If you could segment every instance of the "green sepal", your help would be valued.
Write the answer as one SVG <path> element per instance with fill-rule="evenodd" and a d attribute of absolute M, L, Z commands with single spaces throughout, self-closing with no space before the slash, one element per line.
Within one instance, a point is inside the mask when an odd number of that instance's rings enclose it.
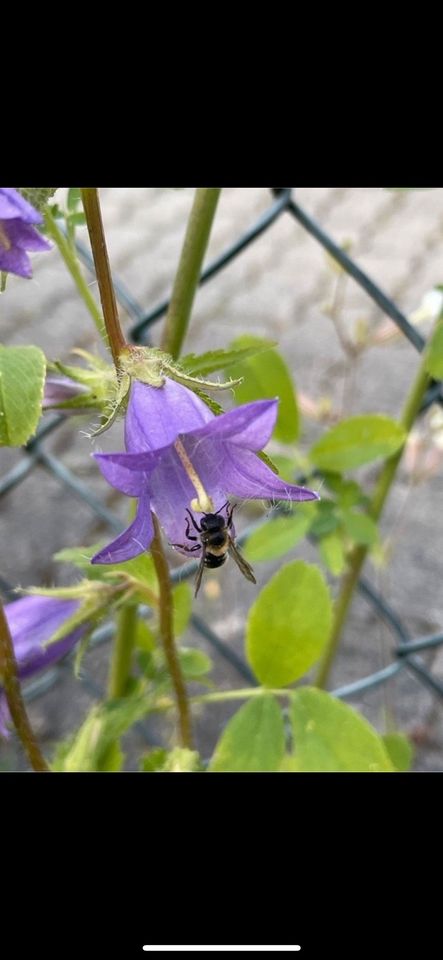
<path fill-rule="evenodd" d="M 111 605 L 115 605 L 120 600 L 127 598 L 127 594 L 122 596 L 123 590 L 128 588 L 117 585 L 87 580 L 83 580 L 73 587 L 47 588 L 30 588 L 20 592 L 26 595 L 50 597 L 69 600 L 79 600 L 80 604 L 76 611 L 68 618 L 59 627 L 44 644 L 45 647 L 49 646 L 66 636 L 85 623 L 95 623 L 104 614 L 109 612 Z"/>
<path fill-rule="evenodd" d="M 163 386 L 166 376 L 188 386 L 192 389 L 195 387 L 213 390 L 229 389 L 239 384 L 240 380 L 231 380 L 224 383 L 204 380 L 200 377 L 193 376 L 184 369 L 180 364 L 175 362 L 171 356 L 157 348 L 134 346 L 130 345 L 122 353 L 119 359 L 122 370 L 131 378 L 155 387 Z"/>
<path fill-rule="evenodd" d="M 48 369 L 60 373 L 85 388 L 87 392 L 62 402 L 55 407 L 60 409 L 93 408 L 98 409 L 105 418 L 104 422 L 90 435 L 96 437 L 111 426 L 119 412 L 124 410 L 130 387 L 130 377 L 123 372 L 117 374 L 114 367 L 93 354 L 78 348 L 71 351 L 86 361 L 87 367 L 76 366 L 57 360 L 48 363 Z"/>
<path fill-rule="evenodd" d="M 54 559 L 58 562 L 72 564 L 80 569 L 89 580 L 95 582 L 103 582 L 109 587 L 111 580 L 114 585 L 114 589 L 125 588 L 134 601 L 147 602 L 155 606 L 158 602 L 157 593 L 158 586 L 152 556 L 146 552 L 121 563 L 111 564 L 91 564 L 91 559 L 103 545 L 102 542 L 86 547 L 81 547 L 66 548 L 54 554 Z"/>
<path fill-rule="evenodd" d="M 128 345 L 126 349 L 120 354 L 119 363 L 122 371 L 132 379 L 134 379 L 154 387 L 162 387 L 166 379 L 162 373 L 165 362 L 171 359 L 168 354 L 156 348 Z"/>
<path fill-rule="evenodd" d="M 16 187 L 15 189 L 23 196 L 25 200 L 33 206 L 38 212 L 42 212 L 45 207 L 56 191 L 59 187 L 53 187 L 49 188 L 45 187 L 32 187 L 24 188 Z"/>
<path fill-rule="evenodd" d="M 268 350 L 277 346 L 277 342 L 269 340 L 265 342 L 263 341 L 251 347 L 213 350 L 200 355 L 192 354 L 188 354 L 180 359 L 180 367 L 188 373 L 192 375 L 204 375 L 219 370 L 226 369 L 230 366 L 257 354 Z"/>
<path fill-rule="evenodd" d="M 222 406 L 215 400 L 211 397 L 204 393 L 205 392 L 194 385 L 193 387 L 193 391 L 208 407 L 215 416 L 219 416 L 225 412 Z"/>

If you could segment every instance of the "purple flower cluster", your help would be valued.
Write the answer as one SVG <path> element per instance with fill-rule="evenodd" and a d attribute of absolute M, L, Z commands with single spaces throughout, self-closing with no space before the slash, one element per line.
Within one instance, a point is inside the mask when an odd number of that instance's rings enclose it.
<path fill-rule="evenodd" d="M 66 636 L 52 644 L 46 646 L 48 640 L 75 611 L 79 605 L 79 601 L 64 600 L 51 597 L 27 596 L 5 605 L 4 610 L 12 638 L 18 667 L 19 679 L 26 679 L 48 667 L 63 657 L 81 638 L 85 632 L 86 626 L 79 627 Z M 7 724 L 9 720 L 9 713 L 4 692 L 0 688 L 0 736 L 8 737 Z"/>
<path fill-rule="evenodd" d="M 26 251 L 42 251 L 51 249 L 51 246 L 38 232 L 33 225 L 43 223 L 43 217 L 14 188 L 0 188 L 0 271 L 14 274 L 26 278 L 32 277 L 31 263 Z"/>

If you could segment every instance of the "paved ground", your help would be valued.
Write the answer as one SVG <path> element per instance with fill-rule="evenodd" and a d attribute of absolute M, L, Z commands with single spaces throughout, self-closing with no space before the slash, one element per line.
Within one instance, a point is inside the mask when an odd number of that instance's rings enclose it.
<path fill-rule="evenodd" d="M 417 365 L 417 355 L 411 346 L 399 338 L 364 352 L 353 379 L 325 305 L 331 301 L 336 278 L 321 247 L 286 214 L 225 270 L 199 291 L 187 343 L 189 350 L 221 346 L 240 332 L 248 331 L 277 338 L 303 395 L 315 401 L 325 397 L 348 414 L 366 410 L 397 414 Z M 297 199 L 337 241 L 351 243 L 351 253 L 407 314 L 416 309 L 425 293 L 443 279 L 441 269 L 443 190 L 394 195 L 381 189 L 302 188 Z M 443 488 L 438 475 L 413 491 L 403 470 L 387 507 L 383 527 L 384 535 L 395 533 L 392 562 L 387 572 L 368 567 L 367 575 L 399 613 L 414 636 L 441 629 L 443 616 L 439 587 L 443 571 L 442 546 Z M 151 188 L 108 188 L 102 192 L 103 212 L 113 270 L 145 308 L 153 306 L 169 292 L 194 191 Z M 67 492 L 41 465 L 18 487 L 0 500 L 2 541 L 9 548 L 0 561 L 0 574 L 14 584 L 48 583 L 58 576 L 51 554 L 65 545 L 94 542 L 103 530 L 88 506 Z M 94 347 L 95 331 L 56 250 L 35 259 L 34 279 L 27 283 L 12 278 L 0 300 L 2 343 L 11 344 L 39 343 L 50 356 L 68 356 L 69 346 Z M 441 707 L 416 679 L 405 675 L 356 702 L 381 730 L 387 714 L 419 740 L 414 768 L 420 771 L 443 770 L 443 731 Z M 362 598 L 356 598 L 333 680 L 337 684 L 362 676 L 388 663 L 394 639 Z M 31 704 L 31 716 L 46 747 L 78 724 L 91 697 L 64 669 L 55 688 Z M 213 597 L 202 591 L 196 609 L 231 646 L 241 652 L 244 615 L 252 597 L 239 583 L 234 570 L 226 568 L 219 581 L 224 591 Z M 208 260 L 223 250 L 269 206 L 270 196 L 266 189 L 228 189 L 223 192 L 208 252 Z M 96 495 L 124 517 L 124 508 L 106 487 L 90 458 L 90 443 L 72 420 L 47 442 L 47 450 L 59 456 Z M 361 323 L 376 329 L 384 316 L 351 279 L 345 286 L 342 319 L 348 332 Z M 225 720 L 235 706 L 206 709 L 197 719 L 197 736 L 203 755 L 208 756 Z M 90 653 L 86 667 L 97 683 L 105 683 L 107 653 L 101 648 Z M 216 681 L 228 687 L 239 683 L 236 673 L 216 657 Z M 6 770 L 21 766 L 13 746 L 0 750 L 0 762 Z M 1 476 L 21 457 L 20 452 L 0 451 Z M 443 653 L 423 658 L 443 678 Z M 280 564 L 262 565 L 257 574 L 260 586 Z M 314 549 L 305 543 L 293 555 L 315 559 Z M 319 424 L 306 420 L 306 440 L 318 435 Z M 102 449 L 116 448 L 115 436 L 99 438 Z M 206 647 L 200 636 L 191 630 L 185 642 Z M 156 724 L 149 723 L 149 738 L 156 740 Z"/>

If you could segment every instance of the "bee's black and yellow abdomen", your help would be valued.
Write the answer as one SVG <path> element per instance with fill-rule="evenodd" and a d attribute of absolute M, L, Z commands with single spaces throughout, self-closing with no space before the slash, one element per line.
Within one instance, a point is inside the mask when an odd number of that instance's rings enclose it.
<path fill-rule="evenodd" d="M 224 564 L 227 558 L 227 553 L 223 552 L 222 554 L 218 555 L 211 553 L 206 553 L 204 560 L 204 566 L 208 568 L 213 569 L 220 567 Z"/>

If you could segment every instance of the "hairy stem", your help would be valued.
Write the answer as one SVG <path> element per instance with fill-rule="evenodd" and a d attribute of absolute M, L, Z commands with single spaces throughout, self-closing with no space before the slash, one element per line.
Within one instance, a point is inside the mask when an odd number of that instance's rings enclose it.
<path fill-rule="evenodd" d="M 105 328 L 102 314 L 98 304 L 93 295 L 82 272 L 75 250 L 73 246 L 59 228 L 55 219 L 52 214 L 50 207 L 46 207 L 44 215 L 45 223 L 48 234 L 57 246 L 62 257 L 70 273 L 83 300 L 93 319 L 98 331 L 103 339 L 109 349 L 109 342 Z"/>
<path fill-rule="evenodd" d="M 316 680 L 316 685 L 322 688 L 326 686 L 339 645 L 343 628 L 358 580 L 369 549 L 368 545 L 357 545 L 351 552 L 348 569 L 344 576 L 336 602 L 332 632 Z M 376 523 L 380 517 L 399 465 L 404 449 L 404 444 L 397 453 L 386 460 L 379 475 L 368 510 L 369 515 Z M 430 382 L 430 378 L 425 368 L 426 362 L 425 351 L 415 380 L 406 401 L 400 422 L 408 435 L 421 406 L 422 401 Z"/>
<path fill-rule="evenodd" d="M 160 636 L 169 672 L 174 690 L 176 703 L 178 711 L 181 745 L 188 748 L 192 748 L 192 736 L 191 721 L 188 696 L 177 653 L 173 632 L 173 602 L 170 575 L 161 540 L 160 528 L 156 516 L 152 514 L 155 534 L 151 546 L 151 551 L 159 586 L 159 598 Z"/>
<path fill-rule="evenodd" d="M 220 188 L 197 188 L 188 223 L 180 259 L 175 278 L 171 300 L 164 327 L 161 348 L 175 358 L 179 356 L 188 325 L 195 294 L 200 276 L 205 253 L 220 193 Z"/>
<path fill-rule="evenodd" d="M 34 771 L 39 772 L 49 772 L 49 768 L 41 752 L 31 727 L 26 711 L 22 695 L 12 639 L 2 604 L 0 602 L 0 675 L 9 709 L 13 723 L 24 750 Z"/>
<path fill-rule="evenodd" d="M 102 305 L 104 322 L 115 366 L 119 369 L 119 357 L 127 345 L 120 326 L 116 300 L 112 280 L 97 188 L 82 188 L 81 193 L 95 267 Z"/>

